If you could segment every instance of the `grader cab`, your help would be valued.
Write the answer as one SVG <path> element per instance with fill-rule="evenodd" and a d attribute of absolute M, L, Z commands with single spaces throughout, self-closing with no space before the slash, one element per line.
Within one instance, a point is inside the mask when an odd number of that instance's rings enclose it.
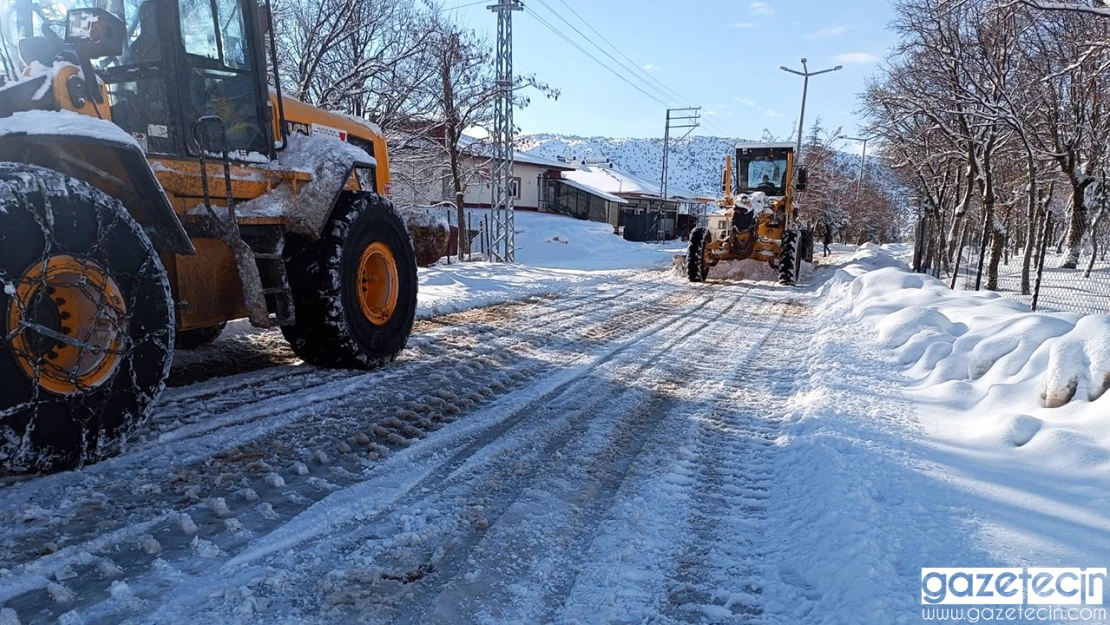
<path fill-rule="evenodd" d="M 316 366 L 366 368 L 394 359 L 405 346 L 414 321 L 417 284 L 415 257 L 406 229 L 390 204 L 388 157 L 383 133 L 370 122 L 319 110 L 282 95 L 277 67 L 269 5 L 255 0 L 64 0 L 51 4 L 17 0 L 0 25 L 3 60 L 10 76 L 0 88 L 0 466 L 8 470 L 49 470 L 76 466 L 113 453 L 138 429 L 163 388 L 175 349 L 213 342 L 228 321 L 245 317 L 256 327 L 279 327 L 301 359 Z"/>
<path fill-rule="evenodd" d="M 793 143 L 746 143 L 737 145 L 735 155 L 728 155 L 722 176 L 722 198 L 717 203 L 719 210 L 707 217 L 707 224 L 691 231 L 686 259 L 687 276 L 692 283 L 705 281 L 711 268 L 723 261 L 760 260 L 768 263 L 779 272 L 781 284 L 795 284 L 803 260 L 812 261 L 812 234 L 798 223 L 794 192 L 805 190 L 806 174 L 804 169 L 795 169 Z"/>

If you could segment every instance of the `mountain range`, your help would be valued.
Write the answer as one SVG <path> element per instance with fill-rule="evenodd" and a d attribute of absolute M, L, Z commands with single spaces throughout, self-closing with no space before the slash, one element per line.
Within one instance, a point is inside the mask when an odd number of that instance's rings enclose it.
<path fill-rule="evenodd" d="M 517 138 L 517 149 L 548 158 L 608 158 L 620 170 L 648 180 L 659 181 L 661 177 L 663 138 L 628 138 L 586 137 L 558 134 L 529 134 Z M 679 142 L 670 143 L 668 185 L 711 196 L 719 193 L 720 177 L 725 158 L 741 140 L 721 137 L 693 136 Z"/>

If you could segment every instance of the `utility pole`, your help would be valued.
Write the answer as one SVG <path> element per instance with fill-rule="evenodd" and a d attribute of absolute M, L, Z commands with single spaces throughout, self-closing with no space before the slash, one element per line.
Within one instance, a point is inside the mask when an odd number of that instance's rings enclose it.
<path fill-rule="evenodd" d="M 524 10 L 522 0 L 498 0 L 497 4 L 486 6 L 498 16 L 495 83 L 499 93 L 495 101 L 493 138 L 494 142 L 494 157 L 492 177 L 492 210 L 493 238 L 490 251 L 493 262 L 515 263 L 514 184 L 514 143 L 513 104 L 514 81 L 512 65 L 513 58 L 512 43 L 512 12 Z"/>
<path fill-rule="evenodd" d="M 665 237 L 665 212 L 668 195 L 669 157 L 669 144 L 672 130 L 687 130 L 679 140 L 680 141 L 690 135 L 700 124 L 700 107 L 686 107 L 688 108 L 667 109 L 662 161 L 662 167 L 660 191 L 662 205 L 657 218 L 655 231 L 656 241 L 662 241 Z"/>
<path fill-rule="evenodd" d="M 832 68 L 815 72 L 809 72 L 806 58 L 802 58 L 801 63 L 803 67 L 803 71 L 799 71 L 788 68 L 784 66 L 779 67 L 782 70 L 803 77 L 804 81 L 801 108 L 797 138 L 797 145 L 795 155 L 795 170 L 800 159 L 802 150 L 802 143 L 804 128 L 804 121 L 808 88 L 808 84 L 810 77 L 841 70 L 843 66 L 839 65 Z"/>
<path fill-rule="evenodd" d="M 839 139 L 849 140 L 862 142 L 861 169 L 857 185 L 857 202 L 862 192 L 862 186 L 865 175 L 867 152 L 867 145 L 870 138 L 860 138 L 841 135 Z"/>

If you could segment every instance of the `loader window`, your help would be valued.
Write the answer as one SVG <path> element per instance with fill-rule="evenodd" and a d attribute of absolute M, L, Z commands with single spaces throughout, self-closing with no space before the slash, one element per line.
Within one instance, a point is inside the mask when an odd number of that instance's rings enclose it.
<path fill-rule="evenodd" d="M 246 39 L 246 30 L 239 0 L 181 0 L 180 17 L 182 37 L 186 53 L 221 62 L 226 67 L 234 69 L 249 69 L 251 60 L 249 57 Z M 215 6 L 216 13 L 212 13 Z"/>

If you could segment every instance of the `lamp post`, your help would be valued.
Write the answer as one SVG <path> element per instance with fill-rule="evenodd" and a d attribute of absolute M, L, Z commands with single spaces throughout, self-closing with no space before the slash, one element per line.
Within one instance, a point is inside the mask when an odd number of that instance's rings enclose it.
<path fill-rule="evenodd" d="M 843 66 L 839 65 L 829 69 L 813 72 L 808 71 L 807 58 L 802 58 L 801 63 L 804 71 L 799 71 L 788 68 L 784 66 L 779 67 L 781 70 L 804 77 L 804 82 L 797 141 L 796 156 L 796 160 L 800 158 L 802 146 L 802 139 L 804 128 L 804 121 L 806 102 L 808 91 L 808 84 L 810 77 L 841 70 Z"/>

